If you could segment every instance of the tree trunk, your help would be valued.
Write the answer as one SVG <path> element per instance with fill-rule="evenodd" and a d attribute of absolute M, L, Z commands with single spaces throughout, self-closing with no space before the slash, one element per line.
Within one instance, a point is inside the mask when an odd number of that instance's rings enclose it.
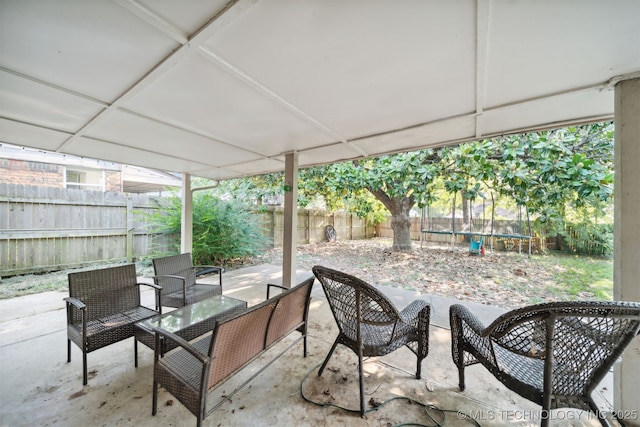
<path fill-rule="evenodd" d="M 392 250 L 397 251 L 408 251 L 412 250 L 412 243 L 410 231 L 411 223 L 410 216 L 404 212 L 392 213 L 391 225 L 393 230 L 393 243 Z"/>
<path fill-rule="evenodd" d="M 391 221 L 391 225 L 393 232 L 393 242 L 392 251 L 408 251 L 412 250 L 412 244 L 410 231 L 411 225 L 410 212 L 415 203 L 413 196 L 391 198 L 382 190 L 374 190 L 369 188 L 368 190 L 379 200 L 382 202 L 392 215 Z"/>

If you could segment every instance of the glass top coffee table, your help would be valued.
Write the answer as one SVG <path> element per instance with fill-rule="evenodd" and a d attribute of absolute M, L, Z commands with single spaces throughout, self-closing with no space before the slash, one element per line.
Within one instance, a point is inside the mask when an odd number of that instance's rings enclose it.
<path fill-rule="evenodd" d="M 212 297 L 145 320 L 135 324 L 134 331 L 135 339 L 141 342 L 152 349 L 155 349 L 155 337 L 154 328 L 159 328 L 175 334 L 188 341 L 192 340 L 212 330 L 217 319 L 239 313 L 246 309 L 247 305 L 246 301 L 223 295 L 217 295 Z M 176 346 L 170 345 L 167 342 L 163 342 L 161 351 L 162 355 Z"/>

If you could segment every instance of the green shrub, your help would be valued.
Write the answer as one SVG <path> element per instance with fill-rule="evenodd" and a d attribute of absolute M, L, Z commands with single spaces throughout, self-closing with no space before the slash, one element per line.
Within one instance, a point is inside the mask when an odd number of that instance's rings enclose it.
<path fill-rule="evenodd" d="M 263 249 L 269 244 L 268 239 L 261 233 L 259 219 L 250 209 L 237 201 L 224 201 L 207 193 L 195 193 L 193 200 L 193 244 L 192 253 L 194 264 L 203 265 L 211 264 L 224 265 L 232 260 L 256 256 Z M 150 215 L 150 222 L 155 231 L 169 234 L 180 233 L 181 221 L 181 200 L 177 197 L 171 197 L 162 202 L 162 208 L 156 213 Z"/>
<path fill-rule="evenodd" d="M 577 254 L 605 256 L 612 256 L 613 252 L 613 239 L 614 229 L 613 224 L 595 224 L 586 222 L 575 224 L 568 224 L 565 229 L 563 236 L 570 251 Z"/>

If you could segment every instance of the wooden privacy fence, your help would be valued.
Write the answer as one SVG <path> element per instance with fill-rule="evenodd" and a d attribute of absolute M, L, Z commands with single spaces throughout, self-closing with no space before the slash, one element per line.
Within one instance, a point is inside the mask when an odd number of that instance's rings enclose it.
<path fill-rule="evenodd" d="M 29 273 L 37 273 L 84 266 L 97 263 L 129 261 L 145 257 L 169 253 L 175 250 L 180 237 L 154 233 L 149 228 L 144 215 L 158 209 L 157 198 L 149 195 L 108 192 L 97 192 L 73 189 L 0 184 L 0 277 Z M 326 241 L 325 227 L 330 224 L 335 230 L 338 240 L 354 240 L 375 237 L 394 237 L 389 220 L 375 226 L 351 214 L 344 212 L 329 213 L 323 210 L 298 209 L 296 243 L 303 244 Z M 274 246 L 282 246 L 284 230 L 284 210 L 279 207 L 270 207 L 259 213 L 264 234 L 272 241 Z M 421 240 L 420 217 L 413 217 L 412 221 L 411 234 L 413 240 Z M 430 235 L 428 241 L 450 242 L 450 235 Z"/>
<path fill-rule="evenodd" d="M 305 244 L 326 241 L 325 228 L 329 224 L 335 229 L 338 240 L 353 240 L 370 238 L 376 236 L 376 227 L 352 214 L 344 212 L 331 213 L 321 210 L 299 209 L 297 215 L 297 221 L 296 240 L 297 244 Z M 274 246 L 282 246 L 284 231 L 284 209 L 279 207 L 269 207 L 266 212 L 260 213 L 262 220 L 264 234 L 273 241 Z"/>
<path fill-rule="evenodd" d="M 151 232 L 143 214 L 158 209 L 157 198 L 147 195 L 110 192 L 97 192 L 73 189 L 0 184 L 0 277 L 31 273 L 37 273 L 79 267 L 97 263 L 129 261 L 149 256 L 172 252 L 179 241 L 179 236 L 169 236 Z M 333 225 L 340 240 L 371 238 L 376 235 L 375 227 L 348 213 L 327 213 L 322 210 L 306 210 L 298 209 L 297 243 L 302 244 L 326 241 L 325 226 Z M 264 234 L 277 246 L 283 246 L 284 213 L 282 208 L 271 207 L 260 213 Z"/>
<path fill-rule="evenodd" d="M 148 212 L 157 208 L 154 198 L 147 195 L 110 192 L 103 192 L 47 187 L 0 184 L 0 276 L 10 276 L 20 274 L 51 271 L 82 266 L 93 263 L 131 260 L 158 252 L 168 252 L 172 242 L 168 236 L 152 233 L 146 230 L 144 217 L 138 213 Z"/>

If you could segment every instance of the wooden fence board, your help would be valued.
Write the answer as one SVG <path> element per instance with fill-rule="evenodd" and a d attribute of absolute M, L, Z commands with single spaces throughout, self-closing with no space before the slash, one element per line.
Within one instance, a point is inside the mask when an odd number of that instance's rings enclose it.
<path fill-rule="evenodd" d="M 144 220 L 132 214 L 131 210 L 149 211 L 157 205 L 151 196 L 109 192 L 99 192 L 71 189 L 0 184 L 0 276 L 49 271 L 64 268 L 76 267 L 103 261 L 121 261 L 153 255 L 156 251 L 167 253 L 171 238 L 165 238 L 154 241 L 156 235 L 144 229 Z M 127 243 L 127 226 L 132 227 L 131 238 Z"/>
<path fill-rule="evenodd" d="M 104 261 L 122 261 L 126 259 L 173 253 L 180 236 L 169 236 L 152 233 L 146 225 L 144 213 L 153 212 L 159 205 L 156 198 L 145 195 L 108 192 L 94 192 L 85 190 L 0 184 L 0 276 L 49 271 L 66 268 L 77 267 Z M 342 212 L 328 213 L 322 210 L 299 209 L 297 219 L 296 240 L 298 244 L 326 242 L 325 226 L 330 225 L 335 228 L 339 240 L 364 239 L 376 236 L 393 237 L 389 221 L 375 227 L 354 215 Z M 269 207 L 259 214 L 263 233 L 272 241 L 274 246 L 282 246 L 284 217 L 283 208 Z M 415 217 L 411 229 L 412 240 L 420 240 L 420 219 Z M 448 236 L 434 236 L 447 240 Z"/>

